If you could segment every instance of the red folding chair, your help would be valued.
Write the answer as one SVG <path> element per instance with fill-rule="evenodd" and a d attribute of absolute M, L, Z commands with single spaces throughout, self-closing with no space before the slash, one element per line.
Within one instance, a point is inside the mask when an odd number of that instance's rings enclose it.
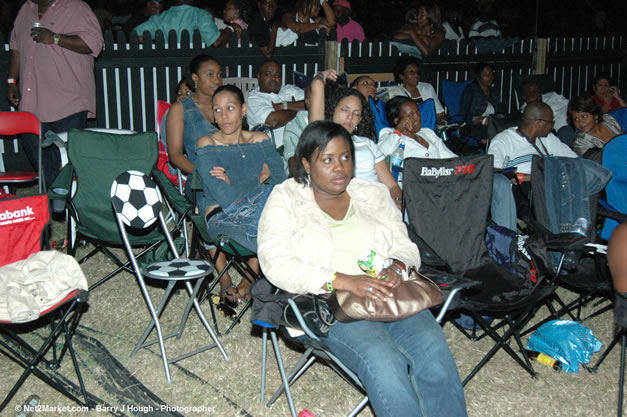
<path fill-rule="evenodd" d="M 39 172 L 27 171 L 0 172 L 0 184 L 16 184 L 33 182 L 38 180 L 38 185 L 39 193 L 43 193 L 44 187 L 42 181 L 43 176 L 42 171 L 42 146 L 41 126 L 39 121 L 34 114 L 27 112 L 0 112 L 0 136 L 10 136 L 25 133 L 35 134 L 39 137 L 38 158 Z"/>
<path fill-rule="evenodd" d="M 159 155 L 157 167 L 174 185 L 178 187 L 181 193 L 186 181 L 179 174 L 170 172 L 170 167 L 168 154 L 164 144 L 166 140 L 162 135 L 161 128 L 162 121 L 170 107 L 171 104 L 162 100 L 157 100 L 156 129 L 159 140 Z"/>
<path fill-rule="evenodd" d="M 0 257 L 0 297 L 4 298 L 0 304 L 0 351 L 25 369 L 0 405 L 0 414 L 28 377 L 33 374 L 71 399 L 82 405 L 90 406 L 90 401 L 84 385 L 72 340 L 83 306 L 88 299 L 87 282 L 74 258 L 56 251 L 40 251 L 42 237 L 49 221 L 48 197 L 44 194 L 26 197 L 0 200 L 0 241 L 2 245 Z M 78 384 L 54 372 L 68 351 L 71 356 Z M 46 324 L 50 324 L 50 334 L 43 334 Z"/>

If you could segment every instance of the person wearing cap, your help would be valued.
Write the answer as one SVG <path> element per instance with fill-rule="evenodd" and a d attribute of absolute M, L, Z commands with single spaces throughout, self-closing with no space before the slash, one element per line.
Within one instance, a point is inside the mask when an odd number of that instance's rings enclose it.
<path fill-rule="evenodd" d="M 59 133 L 75 128 L 86 128 L 87 117 L 96 117 L 96 87 L 94 73 L 94 59 L 99 55 L 103 45 L 103 37 L 98 19 L 87 3 L 81 0 L 27 0 L 20 9 L 15 19 L 9 45 L 11 53 L 7 81 L 7 91 L 10 104 L 21 111 L 34 113 L 41 122 L 41 132 L 53 131 Z M 61 159 L 57 146 L 50 146 L 42 151 L 42 167 L 46 186 L 51 184 L 61 166 Z M 24 134 L 21 139 L 27 157 L 35 170 L 39 169 L 38 151 L 39 145 L 38 135 Z"/>
<path fill-rule="evenodd" d="M 366 40 L 362 26 L 350 17 L 351 7 L 350 2 L 346 0 L 335 0 L 332 7 L 336 17 L 336 29 L 338 42 L 342 42 L 343 39 L 347 39 L 349 43 L 355 40 L 362 42 Z"/>
<path fill-rule="evenodd" d="M 124 33 L 128 36 L 132 32 L 134 28 L 148 20 L 151 17 L 160 13 L 164 7 L 164 0 L 140 0 L 136 2 L 136 7 L 135 9 L 125 24 L 123 28 Z"/>

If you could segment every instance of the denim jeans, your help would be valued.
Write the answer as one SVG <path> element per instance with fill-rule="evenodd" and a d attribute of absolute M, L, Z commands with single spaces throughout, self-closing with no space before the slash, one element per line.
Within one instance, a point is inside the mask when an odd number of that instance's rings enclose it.
<path fill-rule="evenodd" d="M 253 252 L 257 252 L 257 236 L 258 222 L 268 197 L 272 190 L 273 186 L 265 184 L 261 184 L 247 195 L 241 199 L 224 208 L 223 211 L 211 217 L 207 222 L 208 235 L 213 239 L 220 235 L 225 235 Z"/>
<path fill-rule="evenodd" d="M 515 231 L 517 230 L 517 213 L 515 201 L 512 192 L 512 185 L 509 179 L 505 176 L 501 174 L 494 174 L 493 181 L 493 187 L 491 203 L 491 217 L 493 222 L 499 225 Z"/>
<path fill-rule="evenodd" d="M 393 41 L 389 44 L 396 47 L 400 53 L 411 55 L 416 57 L 420 59 L 422 59 L 422 54 L 419 49 L 415 46 L 399 42 L 397 42 Z"/>
<path fill-rule="evenodd" d="M 409 318 L 395 322 L 358 321 L 349 323 L 338 323 L 331 327 L 328 337 L 322 339 L 333 353 L 349 368 L 357 374 L 366 390 L 371 404 L 377 417 L 396 416 L 434 417 L 441 416 L 462 417 L 467 415 L 464 394 L 457 368 L 440 325 L 435 321 L 430 311 L 426 310 Z"/>
<path fill-rule="evenodd" d="M 53 122 L 45 122 L 41 123 L 41 132 L 43 136 L 49 130 L 57 133 L 66 132 L 73 128 L 82 129 L 86 128 L 87 118 L 87 111 L 82 111 Z M 50 146 L 42 150 L 42 159 L 44 179 L 47 188 L 54 180 L 61 166 L 61 157 L 57 146 Z M 30 134 L 21 135 L 23 147 L 27 157 L 34 169 L 38 171 L 39 167 L 38 155 L 39 139 L 36 135 Z"/>

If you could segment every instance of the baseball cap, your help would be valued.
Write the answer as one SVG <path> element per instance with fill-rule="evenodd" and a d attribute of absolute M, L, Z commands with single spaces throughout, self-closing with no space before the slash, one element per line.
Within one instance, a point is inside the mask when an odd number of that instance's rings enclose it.
<path fill-rule="evenodd" d="M 344 7 L 350 10 L 351 8 L 349 1 L 345 0 L 335 0 L 333 4 L 333 6 L 337 6 Z"/>

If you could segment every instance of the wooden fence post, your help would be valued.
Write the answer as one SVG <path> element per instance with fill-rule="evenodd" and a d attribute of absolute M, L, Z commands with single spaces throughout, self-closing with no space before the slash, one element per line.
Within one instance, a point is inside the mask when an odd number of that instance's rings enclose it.
<path fill-rule="evenodd" d="M 340 68 L 338 68 L 339 47 L 337 41 L 331 41 L 327 40 L 325 43 L 325 47 L 324 66 L 323 70 L 330 69 L 336 69 L 339 73 Z"/>
<path fill-rule="evenodd" d="M 534 69 L 534 74 L 545 74 L 546 68 L 546 64 L 547 46 L 548 44 L 547 39 L 541 38 L 536 38 L 535 41 L 536 48 L 535 49 L 533 71 Z"/>

